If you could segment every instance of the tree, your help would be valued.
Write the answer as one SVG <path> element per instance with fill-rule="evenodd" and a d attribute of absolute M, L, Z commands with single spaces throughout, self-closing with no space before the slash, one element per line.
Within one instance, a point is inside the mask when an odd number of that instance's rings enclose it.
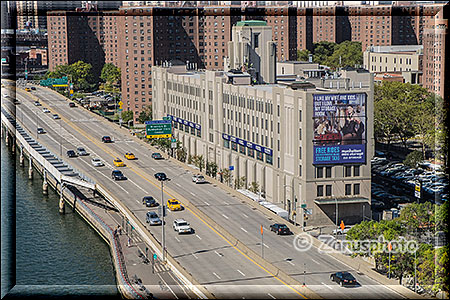
<path fill-rule="evenodd" d="M 122 114 L 122 119 L 124 123 L 128 123 L 128 121 L 133 120 L 133 118 L 134 112 L 132 111 L 123 111 Z"/>
<path fill-rule="evenodd" d="M 116 67 L 113 63 L 107 63 L 103 66 L 100 77 L 104 82 L 112 84 L 118 84 L 121 78 L 121 73 L 120 68 Z"/>
<path fill-rule="evenodd" d="M 226 185 L 230 185 L 230 180 L 232 176 L 232 175 L 231 171 L 227 168 L 225 168 L 220 171 L 221 178 L 228 184 Z"/>
<path fill-rule="evenodd" d="M 152 120 L 152 109 L 151 105 L 146 105 L 146 107 L 140 113 L 138 117 L 138 122 L 142 124 L 146 121 Z"/>
<path fill-rule="evenodd" d="M 249 188 L 250 191 L 256 194 L 259 192 L 259 184 L 256 182 L 251 182 Z"/>
<path fill-rule="evenodd" d="M 411 168 L 417 168 L 420 163 L 422 162 L 423 158 L 422 153 L 418 151 L 415 150 L 415 151 L 410 152 L 405 158 L 403 162 L 405 165 Z"/>
<path fill-rule="evenodd" d="M 177 159 L 182 162 L 186 162 L 186 158 L 187 152 L 185 147 L 179 147 L 176 151 Z"/>
<path fill-rule="evenodd" d="M 244 187 L 245 187 L 246 179 L 246 177 L 244 176 L 240 177 L 239 177 L 235 179 L 235 189 L 240 189 Z"/>
<path fill-rule="evenodd" d="M 313 61 L 316 63 L 322 64 L 326 64 L 327 58 L 333 54 L 336 44 L 331 42 L 325 41 L 321 41 L 321 42 L 313 44 Z"/>
<path fill-rule="evenodd" d="M 309 56 L 311 53 L 308 49 L 304 49 L 302 50 L 298 50 L 297 53 L 297 60 L 300 61 L 309 61 Z"/>
<path fill-rule="evenodd" d="M 347 41 L 335 45 L 333 53 L 326 58 L 325 63 L 328 66 L 332 69 L 335 70 L 339 68 L 350 67 L 355 67 L 355 65 L 361 65 L 363 62 L 363 54 L 361 42 Z"/>
<path fill-rule="evenodd" d="M 45 73 L 47 78 L 60 78 L 64 76 L 68 77 L 69 81 L 74 84 L 74 90 L 90 90 L 96 85 L 94 80 L 94 76 L 92 70 L 92 65 L 88 63 L 82 61 L 78 61 L 70 65 L 62 65 L 56 66 L 55 71 Z"/>
<path fill-rule="evenodd" d="M 217 174 L 218 168 L 217 164 L 214 162 L 208 162 L 206 165 L 206 174 L 215 178 Z"/>

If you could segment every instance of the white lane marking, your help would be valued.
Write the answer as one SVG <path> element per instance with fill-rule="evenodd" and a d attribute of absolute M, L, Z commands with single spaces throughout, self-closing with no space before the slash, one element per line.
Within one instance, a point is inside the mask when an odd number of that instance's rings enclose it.
<path fill-rule="evenodd" d="M 130 179 L 128 179 L 128 180 L 138 187 L 140 189 L 146 194 L 150 194 L 149 193 L 138 185 L 133 181 Z"/>
<path fill-rule="evenodd" d="M 222 215 L 224 218 L 229 219 L 226 215 L 222 214 Z"/>
<path fill-rule="evenodd" d="M 320 263 L 314 259 L 311 258 L 311 260 L 315 262 L 315 263 L 320 265 Z"/>
<path fill-rule="evenodd" d="M 157 273 L 160 278 L 164 283 L 166 286 L 171 292 L 175 297 L 176 299 L 180 299 L 178 297 L 170 287 L 171 286 L 167 284 L 167 283 L 162 277 L 159 273 Z M 169 273 L 168 273 L 169 275 L 171 274 Z M 183 290 L 184 292 L 184 289 Z"/>
<path fill-rule="evenodd" d="M 274 296 L 269 293 L 266 295 L 269 295 L 271 298 L 276 299 Z"/>
<path fill-rule="evenodd" d="M 197 195 L 191 192 L 190 193 L 191 195 L 195 196 Z"/>
<path fill-rule="evenodd" d="M 284 242 L 287 246 L 291 247 L 293 245 L 291 243 L 285 242 Z"/>
<path fill-rule="evenodd" d="M 217 274 L 213 272 L 213 276 L 214 275 L 219 279 L 221 279 L 221 277 L 217 275 Z"/>
<path fill-rule="evenodd" d="M 242 215 L 246 218 L 247 218 L 249 217 L 245 214 Z"/>
<path fill-rule="evenodd" d="M 174 183 L 178 186 L 180 187 L 182 186 L 178 183 Z"/>
<path fill-rule="evenodd" d="M 221 257 L 223 256 L 216 251 L 213 251 L 220 257 Z"/>
<path fill-rule="evenodd" d="M 295 266 L 295 264 L 290 261 L 286 261 L 293 266 Z"/>
<path fill-rule="evenodd" d="M 244 228 L 240 227 L 240 229 L 247 233 L 248 233 Z"/>
<path fill-rule="evenodd" d="M 200 239 L 201 241 L 202 238 L 196 234 L 196 237 Z"/>
<path fill-rule="evenodd" d="M 155 171 L 155 168 L 151 167 L 152 170 Z"/>
<path fill-rule="evenodd" d="M 330 289 L 331 291 L 332 289 L 332 288 L 326 284 L 322 282 L 321 283 L 321 284 Z"/>
<path fill-rule="evenodd" d="M 209 206 L 210 204 L 209 203 L 205 201 L 204 203 Z"/>
<path fill-rule="evenodd" d="M 245 274 L 238 269 L 236 270 L 243 276 L 247 276 Z"/>
<path fill-rule="evenodd" d="M 175 239 L 179 242 L 181 242 L 176 236 Z"/>
<path fill-rule="evenodd" d="M 198 258 L 193 252 L 192 254 L 197 260 Z"/>

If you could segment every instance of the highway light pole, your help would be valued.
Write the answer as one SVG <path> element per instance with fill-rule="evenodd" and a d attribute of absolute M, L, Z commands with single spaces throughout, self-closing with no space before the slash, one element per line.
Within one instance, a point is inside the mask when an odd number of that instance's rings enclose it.
<path fill-rule="evenodd" d="M 61 119 L 59 119 L 60 131 L 59 137 L 60 151 L 60 156 L 62 159 L 62 128 Z"/>
<path fill-rule="evenodd" d="M 164 218 L 165 212 L 165 206 L 163 198 L 163 193 L 164 195 L 163 188 L 163 184 L 164 180 L 160 180 L 161 182 L 161 189 L 162 195 L 161 193 L 162 211 L 162 261 L 165 262 L 165 224 Z"/>
<path fill-rule="evenodd" d="M 335 211 L 336 217 L 336 235 L 337 233 L 339 228 L 338 221 L 338 206 L 337 197 L 335 197 L 336 209 L 336 213 Z"/>

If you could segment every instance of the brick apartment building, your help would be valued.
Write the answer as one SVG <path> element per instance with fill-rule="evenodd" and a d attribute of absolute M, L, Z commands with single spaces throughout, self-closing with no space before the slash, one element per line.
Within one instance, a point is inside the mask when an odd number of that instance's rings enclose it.
<path fill-rule="evenodd" d="M 264 20 L 272 29 L 272 36 L 277 45 L 277 57 L 279 61 L 296 60 L 298 49 L 312 49 L 313 43 L 321 41 L 341 42 L 346 40 L 361 41 L 363 50 L 372 45 L 385 46 L 406 44 L 413 45 L 422 42 L 424 29 L 434 23 L 431 21 L 442 6 L 425 4 L 410 6 L 380 5 L 376 6 L 330 6 L 309 8 L 280 6 L 266 7 L 244 7 L 237 5 L 223 6 L 173 7 L 138 6 L 121 6 L 119 10 L 98 12 L 48 12 L 49 50 L 49 69 L 53 70 L 56 65 L 73 63 L 81 59 L 93 65 L 95 73 L 99 74 L 104 63 L 113 63 L 122 69 L 122 98 L 125 110 L 132 110 L 136 119 L 144 108 L 151 103 L 152 96 L 151 67 L 173 60 L 196 64 L 196 68 L 211 70 L 224 70 L 225 59 L 228 55 L 228 43 L 231 38 L 231 27 L 241 20 Z"/>

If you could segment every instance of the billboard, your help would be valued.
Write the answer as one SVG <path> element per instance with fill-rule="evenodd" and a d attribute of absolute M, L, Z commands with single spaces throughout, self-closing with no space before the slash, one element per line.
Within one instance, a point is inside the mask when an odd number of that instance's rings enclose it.
<path fill-rule="evenodd" d="M 366 159 L 365 155 L 366 147 L 366 93 L 356 93 L 352 94 L 313 94 L 313 120 L 314 124 L 313 145 L 314 151 L 313 164 L 333 164 L 356 163 L 365 163 Z"/>

